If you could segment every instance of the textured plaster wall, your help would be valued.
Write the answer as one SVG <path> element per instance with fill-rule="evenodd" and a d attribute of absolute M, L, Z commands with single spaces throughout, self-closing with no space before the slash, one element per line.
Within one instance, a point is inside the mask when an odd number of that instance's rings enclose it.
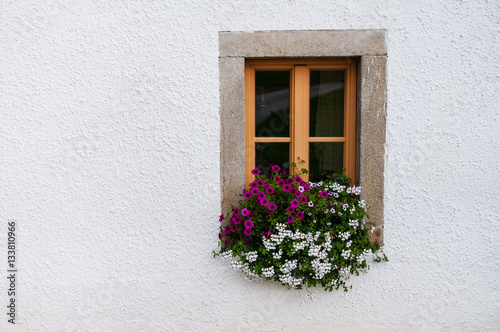
<path fill-rule="evenodd" d="M 0 240 L 5 265 L 6 221 L 15 220 L 19 226 L 18 236 L 17 325 L 12 327 L 1 310 L 0 331 L 351 331 L 495 331 L 500 329 L 500 234 L 498 204 L 500 194 L 499 105 L 500 4 L 496 1 L 305 1 L 289 0 L 245 1 L 182 1 L 86 2 L 70 1 L 3 1 L 0 10 Z M 218 31 L 291 30 L 301 29 L 386 29 L 388 34 L 388 91 L 385 181 L 384 241 L 391 262 L 372 266 L 370 273 L 354 279 L 352 292 L 318 293 L 313 300 L 273 283 L 251 284 L 210 254 L 216 245 L 220 199 L 220 147 Z M 0 307 L 7 307 L 6 271 L 0 269 Z"/>

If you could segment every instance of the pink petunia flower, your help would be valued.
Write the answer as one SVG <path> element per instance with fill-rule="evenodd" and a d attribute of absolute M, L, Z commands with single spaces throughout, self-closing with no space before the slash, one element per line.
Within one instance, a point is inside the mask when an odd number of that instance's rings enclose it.
<path fill-rule="evenodd" d="M 274 165 L 271 167 L 274 172 L 279 172 L 280 171 L 280 167 L 278 165 Z"/>
<path fill-rule="evenodd" d="M 251 174 L 256 175 L 258 175 L 260 172 L 261 171 L 257 168 L 253 169 L 251 172 Z"/>

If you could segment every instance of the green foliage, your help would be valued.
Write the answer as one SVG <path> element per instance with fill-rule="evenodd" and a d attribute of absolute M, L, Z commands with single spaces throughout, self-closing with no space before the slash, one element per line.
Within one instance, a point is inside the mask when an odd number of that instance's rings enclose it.
<path fill-rule="evenodd" d="M 258 169 L 252 171 L 256 176 L 256 180 L 250 184 L 250 191 L 244 191 L 239 206 L 233 207 L 230 213 L 221 216 L 220 248 L 215 254 L 232 261 L 231 266 L 245 273 L 249 279 L 264 279 L 277 281 L 290 288 L 321 287 L 328 291 L 341 288 L 346 291 L 351 287 L 346 284 L 350 277 L 366 271 L 369 267 L 367 260 L 373 257 L 375 261 L 388 260 L 377 244 L 371 244 L 368 233 L 372 229 L 365 224 L 367 216 L 365 203 L 359 199 L 360 187 L 349 187 L 350 179 L 342 174 L 333 174 L 323 182 L 305 183 L 299 175 L 285 176 L 277 166 L 273 166 L 273 172 L 263 177 Z M 307 170 L 302 169 L 302 174 L 306 174 Z M 297 167 L 296 163 L 291 163 L 292 167 Z"/>

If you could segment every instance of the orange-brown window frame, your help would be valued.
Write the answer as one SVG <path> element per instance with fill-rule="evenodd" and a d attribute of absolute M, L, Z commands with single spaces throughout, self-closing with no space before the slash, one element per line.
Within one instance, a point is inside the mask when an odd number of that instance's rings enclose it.
<path fill-rule="evenodd" d="M 255 165 L 255 143 L 290 143 L 290 162 L 296 161 L 299 156 L 306 163 L 299 167 L 309 169 L 309 142 L 344 142 L 343 166 L 346 170 L 344 174 L 355 181 L 356 157 L 356 60 L 351 58 L 341 58 L 343 59 L 273 60 L 246 60 L 245 65 L 245 171 L 246 186 L 255 179 L 251 172 Z M 309 137 L 309 70 L 344 70 L 345 74 L 344 97 L 344 137 Z M 290 70 L 291 74 L 290 93 L 290 137 L 255 137 L 255 70 Z M 308 175 L 303 175 L 304 180 L 308 182 Z M 299 170 L 291 169 L 292 174 Z"/>

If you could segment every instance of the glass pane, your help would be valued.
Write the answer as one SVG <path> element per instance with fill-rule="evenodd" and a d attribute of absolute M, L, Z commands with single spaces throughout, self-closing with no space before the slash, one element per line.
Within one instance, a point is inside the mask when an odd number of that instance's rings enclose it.
<path fill-rule="evenodd" d="M 334 70 L 310 70 L 310 137 L 343 137 L 344 133 L 344 71 Z"/>
<path fill-rule="evenodd" d="M 290 129 L 290 71 L 257 70 L 255 73 L 255 117 L 256 137 L 289 137 Z"/>
<path fill-rule="evenodd" d="M 266 175 L 270 170 L 271 166 L 275 165 L 279 165 L 282 171 L 285 170 L 287 175 L 289 171 L 289 143 L 256 143 L 255 147 L 256 151 L 255 164 L 256 168 L 259 168 Z"/>
<path fill-rule="evenodd" d="M 322 142 L 324 143 L 310 143 L 310 147 L 309 175 L 310 181 L 315 182 L 326 179 L 327 176 L 335 172 L 342 174 L 343 162 L 343 147 L 344 143 L 335 143 L 327 142 L 329 143 Z"/>

